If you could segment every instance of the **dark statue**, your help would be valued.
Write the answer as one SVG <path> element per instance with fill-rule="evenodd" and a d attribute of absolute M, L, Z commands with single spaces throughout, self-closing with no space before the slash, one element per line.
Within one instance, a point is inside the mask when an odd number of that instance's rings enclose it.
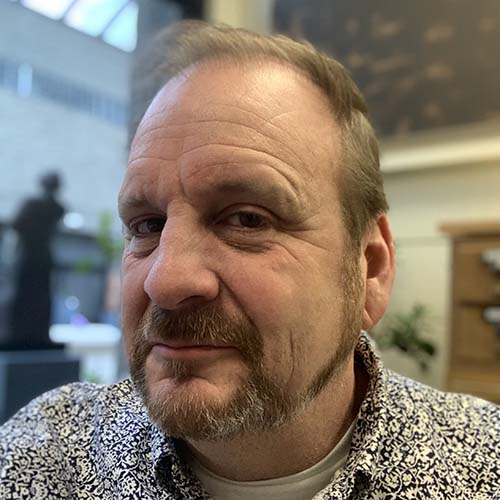
<path fill-rule="evenodd" d="M 51 319 L 51 288 L 50 281 L 53 262 L 51 251 L 51 240 L 57 225 L 64 214 L 64 207 L 55 199 L 61 183 L 59 175 L 52 172 L 44 175 L 40 182 L 43 191 L 41 196 L 26 200 L 22 205 L 12 224 L 18 235 L 18 254 L 15 278 L 15 289 L 10 314 L 10 321 L 7 342 L 2 345 L 1 349 L 16 350 L 25 350 L 48 349 L 58 347 L 49 340 L 49 330 Z"/>

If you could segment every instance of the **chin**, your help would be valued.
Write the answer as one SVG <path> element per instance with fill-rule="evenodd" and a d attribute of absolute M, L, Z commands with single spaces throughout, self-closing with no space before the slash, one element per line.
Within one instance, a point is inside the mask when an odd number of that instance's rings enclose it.
<path fill-rule="evenodd" d="M 239 390 L 226 384 L 221 387 L 200 377 L 191 376 L 183 380 L 163 379 L 149 385 L 143 399 L 151 419 L 157 424 L 162 431 L 173 437 L 191 440 L 216 440 L 225 438 L 241 430 L 236 428 L 234 414 L 235 403 L 238 399 Z"/>
<path fill-rule="evenodd" d="M 205 404 L 222 405 L 234 396 L 236 389 L 226 383 L 222 387 L 209 380 L 199 376 L 192 375 L 181 380 L 172 378 L 165 378 L 152 383 L 148 385 L 148 389 L 149 397 L 164 404 L 177 405 L 182 405 L 184 400 L 188 405 L 191 400 L 203 402 Z"/>

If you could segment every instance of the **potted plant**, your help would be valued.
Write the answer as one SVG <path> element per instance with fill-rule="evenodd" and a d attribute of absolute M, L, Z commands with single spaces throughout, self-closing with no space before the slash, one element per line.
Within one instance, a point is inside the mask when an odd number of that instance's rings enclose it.
<path fill-rule="evenodd" d="M 428 370 L 430 361 L 437 352 L 435 344 L 424 337 L 429 328 L 428 322 L 429 318 L 429 312 L 427 307 L 422 304 L 416 303 L 409 311 L 396 313 L 387 316 L 380 328 L 376 330 L 374 337 L 378 346 L 382 350 L 395 349 L 414 359 L 423 371 Z"/>

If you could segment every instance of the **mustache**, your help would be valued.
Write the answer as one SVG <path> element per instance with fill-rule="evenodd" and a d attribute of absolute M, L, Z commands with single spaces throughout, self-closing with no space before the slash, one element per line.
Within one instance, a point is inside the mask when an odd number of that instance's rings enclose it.
<path fill-rule="evenodd" d="M 247 316 L 242 316 L 236 319 L 230 318 L 214 305 L 205 306 L 201 308 L 185 311 L 168 311 L 154 305 L 145 314 L 138 328 L 136 339 L 136 353 L 140 352 L 144 357 L 146 349 L 151 349 L 153 343 L 180 340 L 195 344 L 203 344 L 226 345 L 235 347 L 246 361 L 254 361 L 262 356 L 263 350 L 263 341 L 259 330 Z"/>

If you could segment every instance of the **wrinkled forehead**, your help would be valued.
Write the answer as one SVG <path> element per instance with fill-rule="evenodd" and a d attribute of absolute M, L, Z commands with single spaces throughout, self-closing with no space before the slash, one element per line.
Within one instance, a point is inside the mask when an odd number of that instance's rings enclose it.
<path fill-rule="evenodd" d="M 339 149 L 339 134 L 337 125 L 330 111 L 328 101 L 320 89 L 304 76 L 290 67 L 278 62 L 254 63 L 238 63 L 228 60 L 213 60 L 191 66 L 169 81 L 158 93 L 141 121 L 132 146 L 132 154 L 139 143 L 149 142 L 152 138 L 165 133 L 168 126 L 193 126 L 193 133 L 209 135 L 211 140 L 222 140 L 229 134 L 263 134 L 305 166 L 317 166 L 319 161 L 335 162 Z"/>

